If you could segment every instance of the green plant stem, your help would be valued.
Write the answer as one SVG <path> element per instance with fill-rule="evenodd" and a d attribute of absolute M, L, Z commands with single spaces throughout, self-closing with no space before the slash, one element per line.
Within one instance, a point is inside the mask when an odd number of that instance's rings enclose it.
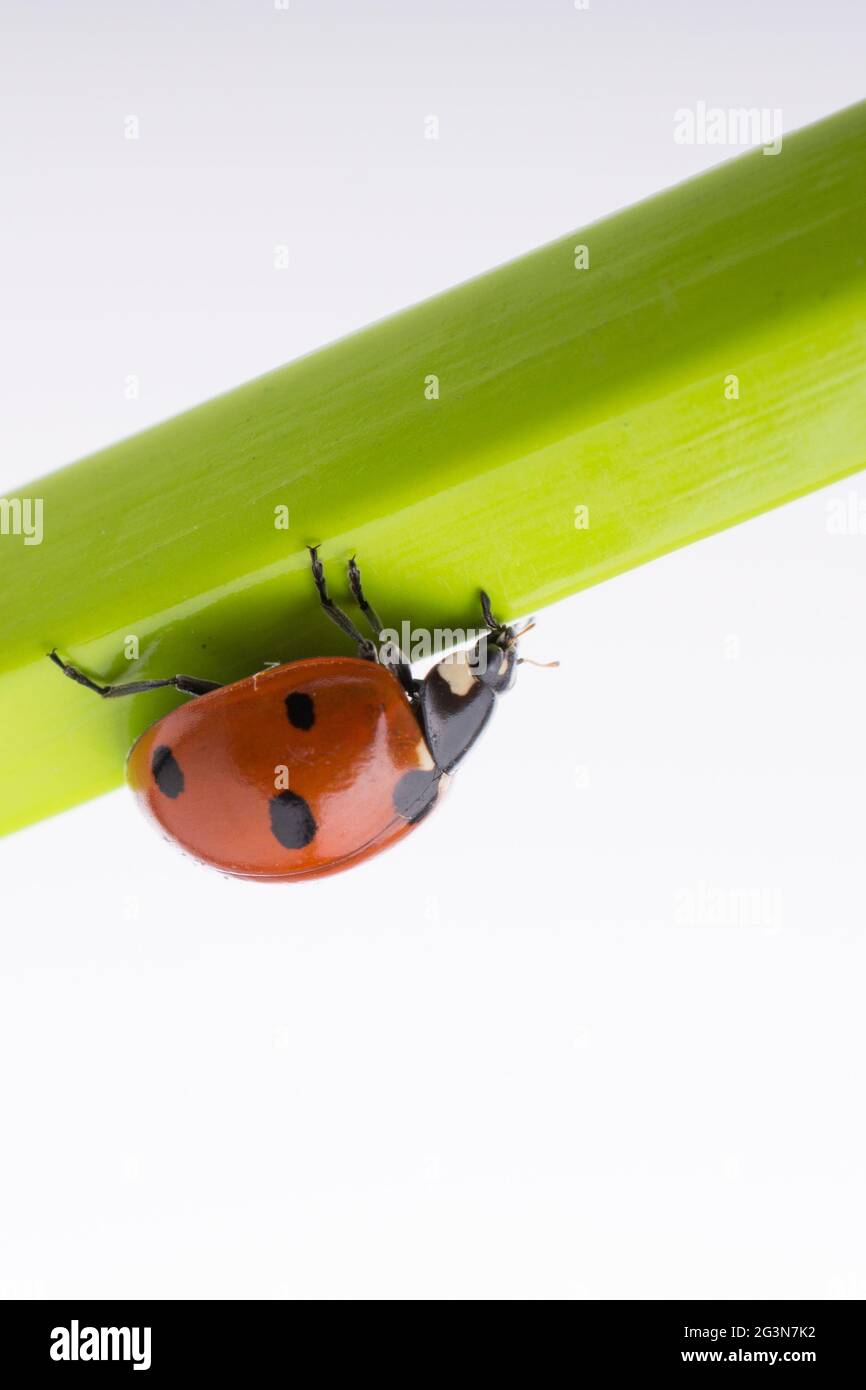
<path fill-rule="evenodd" d="M 145 725 L 183 698 L 170 691 L 106 704 L 62 678 L 44 656 L 53 647 L 103 681 L 186 673 L 227 682 L 273 661 L 349 649 L 313 603 L 304 546 L 320 541 L 337 597 L 346 595 L 341 565 L 357 551 L 367 588 L 388 625 L 461 626 L 478 623 L 477 592 L 483 583 L 501 617 L 513 618 L 858 470 L 866 456 L 866 103 L 786 138 L 778 157 L 754 151 L 34 483 L 19 496 L 44 499 L 44 541 L 38 546 L 0 535 L 0 721 L 3 731 L 0 830 L 8 831 L 109 789 L 121 781 L 126 748 Z M 575 269 L 575 246 L 588 246 L 589 269 Z M 289 507 L 289 530 L 274 526 L 279 506 Z M 128 661 L 124 643 L 136 637 L 140 659 Z"/>

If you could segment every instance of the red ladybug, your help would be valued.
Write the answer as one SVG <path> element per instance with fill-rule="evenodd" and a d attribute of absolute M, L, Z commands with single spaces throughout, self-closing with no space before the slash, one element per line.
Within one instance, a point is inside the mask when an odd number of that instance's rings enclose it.
<path fill-rule="evenodd" d="M 357 658 L 323 657 L 291 662 L 225 686 L 187 676 L 102 687 L 51 652 L 50 657 L 70 678 L 109 699 L 170 686 L 197 697 L 166 715 L 140 736 L 129 754 L 126 777 L 142 806 L 168 836 L 194 857 L 235 876 L 265 880 L 305 879 L 336 872 L 364 860 L 407 835 L 436 805 L 453 771 L 487 725 L 498 695 L 512 687 L 518 665 L 516 632 L 494 620 L 486 594 L 480 594 L 486 632 L 470 652 L 451 654 L 432 668 L 422 682 L 414 679 L 402 653 L 379 650 L 330 599 L 316 548 L 311 548 L 312 573 L 324 610 L 358 646 Z M 377 636 L 383 628 L 361 587 L 360 574 L 353 558 L 347 572 L 352 593 Z"/>

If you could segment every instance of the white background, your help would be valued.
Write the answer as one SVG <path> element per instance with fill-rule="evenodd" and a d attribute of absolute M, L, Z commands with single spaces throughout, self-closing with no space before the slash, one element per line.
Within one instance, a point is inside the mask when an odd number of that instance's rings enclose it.
<path fill-rule="evenodd" d="M 563 661 L 558 674 L 526 669 L 441 810 L 398 849 L 334 880 L 272 888 L 227 881 L 172 854 L 120 792 L 0 843 L 2 994 L 0 998 L 0 1292 L 8 1296 L 864 1297 L 865 1291 L 863 1060 L 866 535 L 829 532 L 828 503 L 866 500 L 862 476 L 542 612 L 526 654 Z M 864 15 L 857 3 L 652 3 L 415 3 L 231 3 L 26 5 L 5 0 L 2 185 L 0 490 L 45 471 L 735 153 L 673 143 L 673 111 L 697 103 L 782 107 L 787 130 L 861 98 Z M 273 247 L 290 246 L 289 271 L 273 270 Z M 422 138 L 428 113 L 440 117 L 439 142 Z M 140 117 L 140 140 L 122 138 L 127 115 Z M 124 398 L 127 375 L 141 378 L 139 399 Z"/>

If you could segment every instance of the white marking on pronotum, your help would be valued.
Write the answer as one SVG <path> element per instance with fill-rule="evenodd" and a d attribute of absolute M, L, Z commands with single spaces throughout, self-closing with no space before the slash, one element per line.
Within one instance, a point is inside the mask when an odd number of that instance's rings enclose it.
<path fill-rule="evenodd" d="M 441 677 L 449 687 L 454 695 L 462 697 L 468 694 L 473 687 L 476 680 L 465 652 L 452 653 L 438 665 L 437 669 Z"/>

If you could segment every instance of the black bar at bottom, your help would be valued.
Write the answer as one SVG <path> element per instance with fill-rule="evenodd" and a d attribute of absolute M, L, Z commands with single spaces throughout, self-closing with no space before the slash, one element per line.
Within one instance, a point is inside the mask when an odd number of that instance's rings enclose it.
<path fill-rule="evenodd" d="M 193 1374 L 198 1384 L 218 1379 L 245 1384 L 269 1372 L 298 1374 L 312 1357 L 313 1374 L 333 1374 L 338 1370 L 412 1380 L 419 1376 L 483 1373 L 487 1378 L 500 1365 L 509 1375 L 526 1374 L 535 1382 L 550 1376 L 565 1355 L 575 1377 L 587 1371 L 699 1374 L 702 1369 L 795 1371 L 825 1375 L 857 1368 L 863 1343 L 863 1303 L 808 1301 L 774 1302 L 571 1302 L 558 1347 L 547 1335 L 516 1330 L 492 1338 L 482 1325 L 462 1352 L 437 1317 L 437 1331 L 425 1334 L 416 1366 L 406 1354 L 415 1341 L 404 1319 L 389 1328 L 368 1327 L 362 1335 L 324 1335 L 305 1304 L 262 1301 L 133 1301 L 64 1301 L 0 1303 L 3 1374 L 7 1384 L 28 1384 L 46 1375 L 59 1384 L 70 1377 L 121 1377 L 146 1384 Z M 21 1380 L 7 1377 L 15 1365 Z"/>

